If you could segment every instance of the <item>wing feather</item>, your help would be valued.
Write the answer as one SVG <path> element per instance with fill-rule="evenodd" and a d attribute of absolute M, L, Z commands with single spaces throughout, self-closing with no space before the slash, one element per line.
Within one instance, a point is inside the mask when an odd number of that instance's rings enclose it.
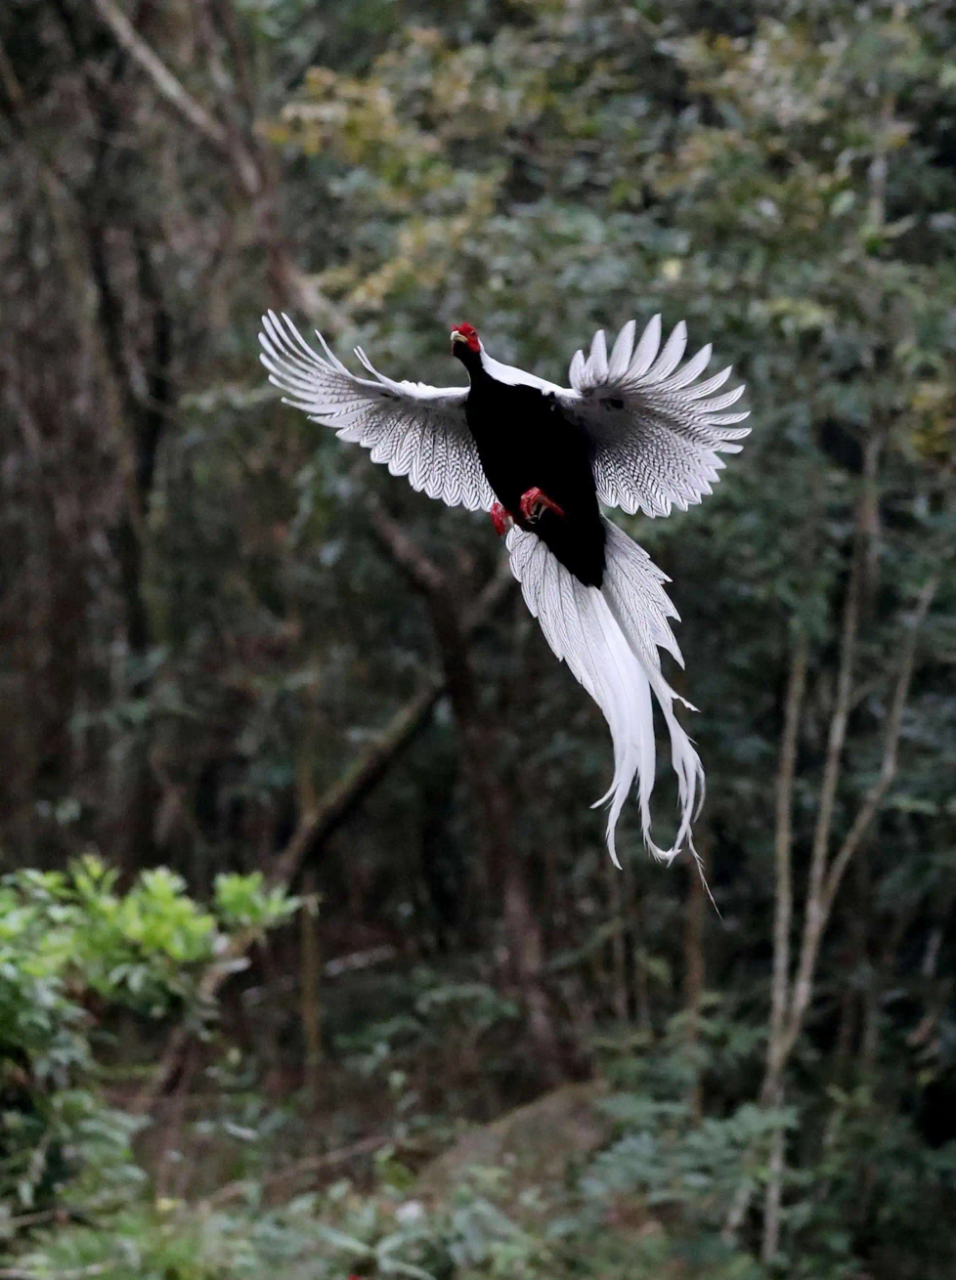
<path fill-rule="evenodd" d="M 631 361 L 636 327 L 635 321 L 631 320 L 623 326 L 614 344 L 608 366 L 608 377 L 609 381 L 615 381 L 625 373 Z"/>
<path fill-rule="evenodd" d="M 569 372 L 571 387 L 558 395 L 565 410 L 581 424 L 591 439 L 594 474 L 600 501 L 632 514 L 640 510 L 651 516 L 667 516 L 674 506 L 684 510 L 711 492 L 725 464 L 719 455 L 740 452 L 739 441 L 750 432 L 735 425 L 749 416 L 747 411 L 721 412 L 738 402 L 746 389 L 742 386 L 717 394 L 733 372 L 729 367 L 703 381 L 699 381 L 712 356 L 710 343 L 681 366 L 687 345 L 687 326 L 681 321 L 661 347 L 661 318 L 654 316 L 634 346 L 635 324 L 630 320 L 620 332 L 608 359 L 604 332 L 596 333 L 587 358 L 578 351 Z"/>
<path fill-rule="evenodd" d="M 682 320 L 672 332 L 660 354 L 645 379 L 645 385 L 656 385 L 665 381 L 676 368 L 682 359 L 687 343 L 687 334 L 686 325 Z"/>
<path fill-rule="evenodd" d="M 285 392 L 284 402 L 307 413 L 312 420 L 333 428 L 341 439 L 369 448 L 372 460 L 387 465 L 391 474 L 406 476 L 414 488 L 453 506 L 488 510 L 494 500 L 465 417 L 466 388 L 435 388 L 425 384 L 391 380 L 377 371 L 362 348 L 356 348 L 356 356 L 370 377 L 365 379 L 352 374 L 318 333 L 323 356 L 308 345 L 288 317 L 267 313 L 260 336 L 262 362 L 268 370 L 271 382 Z"/>
<path fill-rule="evenodd" d="M 645 375 L 651 367 L 659 349 L 661 333 L 661 316 L 655 315 L 646 327 L 638 343 L 629 371 L 630 379 L 637 379 Z"/>

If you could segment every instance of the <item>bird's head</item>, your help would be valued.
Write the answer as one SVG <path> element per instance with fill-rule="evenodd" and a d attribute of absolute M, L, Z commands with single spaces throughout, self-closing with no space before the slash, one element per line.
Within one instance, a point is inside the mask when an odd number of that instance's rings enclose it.
<path fill-rule="evenodd" d="M 459 358 L 467 367 L 480 357 L 482 348 L 476 329 L 468 323 L 453 325 L 450 333 L 452 354 Z"/>

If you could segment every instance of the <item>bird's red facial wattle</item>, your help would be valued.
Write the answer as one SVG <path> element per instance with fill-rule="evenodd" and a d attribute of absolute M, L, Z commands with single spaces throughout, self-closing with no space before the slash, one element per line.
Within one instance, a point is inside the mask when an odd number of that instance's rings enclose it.
<path fill-rule="evenodd" d="M 477 331 L 472 325 L 465 323 L 453 325 L 450 333 L 453 353 L 457 345 L 462 344 L 472 353 L 477 354 L 481 350 Z"/>

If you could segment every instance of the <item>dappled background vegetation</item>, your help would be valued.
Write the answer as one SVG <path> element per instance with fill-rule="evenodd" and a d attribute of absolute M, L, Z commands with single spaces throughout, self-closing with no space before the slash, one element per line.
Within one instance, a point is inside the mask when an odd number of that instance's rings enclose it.
<path fill-rule="evenodd" d="M 8 0 L 0 13 L 0 387 L 0 724 L 2 728 L 0 939 L 0 1233 L 7 1277 L 373 1277 L 797 1277 L 943 1280 L 956 1272 L 956 691 L 956 56 L 956 17 L 938 3 L 517 0 Z M 588 803 L 606 788 L 611 755 L 603 722 L 517 600 L 488 519 L 432 503 L 277 402 L 257 363 L 258 314 L 271 305 L 320 328 L 342 354 L 359 341 L 394 376 L 459 382 L 446 345 L 449 322 L 473 321 L 495 354 L 557 380 L 596 327 L 681 318 L 748 382 L 754 433 L 712 498 L 665 521 L 621 520 L 673 579 L 694 733 L 709 779 L 697 837 L 719 916 L 689 864 L 653 865 L 626 811 L 615 873 Z M 659 821 L 672 799 L 662 770 Z"/>

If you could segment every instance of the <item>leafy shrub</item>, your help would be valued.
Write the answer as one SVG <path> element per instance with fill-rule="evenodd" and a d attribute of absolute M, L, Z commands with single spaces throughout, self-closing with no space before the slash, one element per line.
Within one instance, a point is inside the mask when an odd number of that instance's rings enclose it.
<path fill-rule="evenodd" d="M 297 902 L 264 886 L 261 874 L 219 876 L 211 909 L 188 898 L 182 879 L 163 867 L 144 871 L 125 894 L 116 893 L 117 874 L 91 854 L 73 863 L 66 872 L 19 871 L 0 882 L 0 1202 L 7 1205 L 7 1216 L 56 1200 L 68 1180 L 87 1178 L 93 1198 L 136 1184 L 141 1177 L 130 1159 L 129 1142 L 137 1122 L 104 1104 L 93 1087 L 96 1066 L 90 1041 L 96 1022 L 91 1008 L 123 1007 L 152 1018 L 197 1014 L 201 976 L 234 940 L 241 942 L 287 918 Z"/>
<path fill-rule="evenodd" d="M 522 1205 L 501 1206 L 497 1199 L 507 1192 L 507 1177 L 500 1171 L 482 1171 L 472 1187 L 459 1187 L 449 1203 L 434 1206 L 385 1190 L 362 1195 L 344 1181 L 322 1195 L 305 1195 L 277 1208 L 262 1207 L 253 1196 L 248 1205 L 226 1212 L 177 1204 L 134 1206 L 112 1220 L 110 1232 L 75 1226 L 50 1234 L 19 1260 L 26 1273 L 43 1280 L 87 1271 L 110 1280 L 250 1280 L 267 1272 L 275 1280 L 369 1280 L 373 1277 L 406 1277 L 410 1280 L 657 1280 L 662 1274 L 685 1280 L 764 1280 L 764 1273 L 744 1255 L 696 1241 L 681 1244 L 662 1230 L 638 1235 L 605 1225 L 595 1229 L 578 1216 L 549 1225 L 543 1213 L 533 1223 L 519 1221 Z M 497 1192 L 488 1190 L 482 1183 L 497 1184 Z"/>

